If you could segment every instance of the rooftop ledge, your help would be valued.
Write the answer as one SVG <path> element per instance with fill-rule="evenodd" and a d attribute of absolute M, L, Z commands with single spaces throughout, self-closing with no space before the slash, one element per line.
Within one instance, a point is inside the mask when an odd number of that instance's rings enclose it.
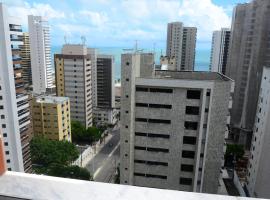
<path fill-rule="evenodd" d="M 11 172 L 6 171 L 0 178 L 0 200 L 2 195 L 8 199 L 50 199 L 56 200 L 60 199 L 69 200 L 141 200 L 211 200 L 239 200 L 247 199 L 252 200 L 252 198 L 235 197 L 187 192 L 169 190 L 165 190 L 141 187 L 111 184 L 86 181 L 71 179 L 61 178 L 39 175 Z"/>

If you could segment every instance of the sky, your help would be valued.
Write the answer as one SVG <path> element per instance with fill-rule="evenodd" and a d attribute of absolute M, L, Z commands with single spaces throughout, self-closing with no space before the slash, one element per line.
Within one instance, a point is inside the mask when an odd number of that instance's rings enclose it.
<path fill-rule="evenodd" d="M 185 26 L 194 26 L 198 28 L 197 41 L 197 48 L 202 49 L 211 49 L 211 44 L 212 32 L 223 27 L 230 27 L 233 8 L 237 3 L 244 3 L 249 0 L 0 0 L 8 6 L 10 15 L 19 17 L 25 31 L 27 31 L 27 15 L 31 14 L 44 16 L 48 20 L 51 27 L 51 40 L 52 46 L 60 46 L 65 43 L 65 38 L 68 43 L 81 43 L 81 37 L 84 36 L 88 45 L 94 47 L 133 47 L 137 39 L 139 47 L 149 48 L 154 45 L 158 48 L 164 48 L 166 40 L 167 22 L 178 21 L 183 22 Z"/>

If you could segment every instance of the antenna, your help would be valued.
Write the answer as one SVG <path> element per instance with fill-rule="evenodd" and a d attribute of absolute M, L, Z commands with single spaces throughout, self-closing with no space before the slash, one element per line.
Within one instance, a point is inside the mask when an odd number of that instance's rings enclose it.
<path fill-rule="evenodd" d="M 87 44 L 86 43 L 86 37 L 85 36 L 81 36 L 81 40 L 83 45 Z"/>
<path fill-rule="evenodd" d="M 64 39 L 65 44 L 67 44 L 67 36 L 65 34 Z"/>

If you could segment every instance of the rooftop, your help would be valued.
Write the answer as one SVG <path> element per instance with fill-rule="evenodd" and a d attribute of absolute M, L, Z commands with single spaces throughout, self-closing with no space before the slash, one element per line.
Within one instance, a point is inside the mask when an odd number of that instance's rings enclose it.
<path fill-rule="evenodd" d="M 36 97 L 36 102 L 39 103 L 57 104 L 61 104 L 69 100 L 69 98 L 67 97 L 63 97 L 51 96 L 47 96 L 44 95 Z"/>
<path fill-rule="evenodd" d="M 222 74 L 215 72 L 194 71 L 178 71 L 160 70 L 155 70 L 155 78 L 170 79 L 182 79 L 197 80 L 216 81 L 232 81 L 232 79 Z"/>

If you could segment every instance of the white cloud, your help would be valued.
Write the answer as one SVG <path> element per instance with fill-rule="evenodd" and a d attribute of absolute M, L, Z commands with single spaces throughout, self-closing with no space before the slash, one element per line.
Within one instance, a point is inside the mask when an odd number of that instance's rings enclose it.
<path fill-rule="evenodd" d="M 20 17 L 21 20 L 23 25 L 26 26 L 27 26 L 27 16 L 32 14 L 33 15 L 37 15 L 42 16 L 48 19 L 48 20 L 53 19 L 61 18 L 65 18 L 65 16 L 64 12 L 59 11 L 52 8 L 49 4 L 35 3 L 31 4 L 24 2 L 24 4 L 20 6 L 11 6 L 9 7 L 9 11 L 10 15 Z"/>
<path fill-rule="evenodd" d="M 104 25 L 109 20 L 106 13 L 95 12 L 86 10 L 84 10 L 79 12 L 81 15 L 86 16 L 89 18 L 92 25 L 100 27 Z"/>
<path fill-rule="evenodd" d="M 150 16 L 151 12 L 151 8 L 149 4 L 148 4 L 146 0 L 130 0 L 126 1 L 122 1 L 121 7 L 119 11 L 121 13 L 124 15 L 123 17 L 129 16 L 130 17 L 141 19 L 145 18 L 149 16 Z"/>
<path fill-rule="evenodd" d="M 230 27 L 231 20 L 229 16 L 226 14 L 226 10 L 222 7 L 216 5 L 210 0 L 196 0 L 188 1 L 184 0 L 181 5 L 179 9 L 179 16 L 181 20 L 185 25 L 192 26 L 196 26 L 198 29 L 198 39 L 201 40 L 210 40 L 212 33 L 212 31 L 220 29 L 222 27 Z"/>

